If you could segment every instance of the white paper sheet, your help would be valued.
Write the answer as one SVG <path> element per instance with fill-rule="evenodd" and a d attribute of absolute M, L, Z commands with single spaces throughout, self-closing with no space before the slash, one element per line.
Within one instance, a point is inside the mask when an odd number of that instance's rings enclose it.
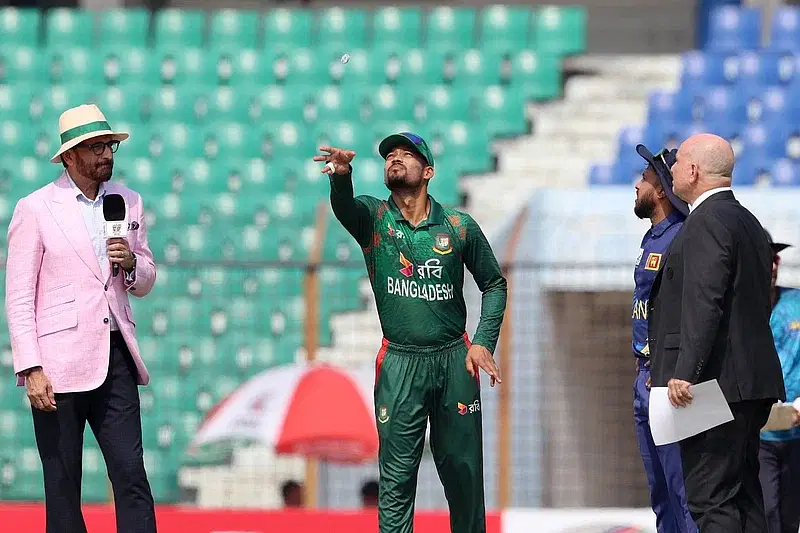
<path fill-rule="evenodd" d="M 692 403 L 686 407 L 679 408 L 673 407 L 668 398 L 666 387 L 653 387 L 650 392 L 649 413 L 651 431 L 655 445 L 662 445 L 677 442 L 733 420 L 733 416 L 716 379 L 690 386 L 690 391 L 693 397 Z"/>

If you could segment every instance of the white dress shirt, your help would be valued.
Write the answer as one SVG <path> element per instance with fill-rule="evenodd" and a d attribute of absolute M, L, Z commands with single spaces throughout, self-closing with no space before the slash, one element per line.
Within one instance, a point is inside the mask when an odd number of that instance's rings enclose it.
<path fill-rule="evenodd" d="M 97 197 L 93 201 L 87 198 L 67 173 L 68 178 L 72 187 L 75 192 L 92 244 L 95 255 L 101 268 L 108 263 L 107 246 L 107 240 L 105 236 L 105 220 L 103 210 L 103 200 L 105 193 L 104 183 L 100 184 Z M 109 308 L 109 323 L 112 331 L 118 331 L 118 326 L 111 310 Z M 132 284 L 135 279 L 135 269 L 129 273 L 125 272 L 125 281 Z"/>
<path fill-rule="evenodd" d="M 689 209 L 690 213 L 695 209 L 705 200 L 712 195 L 721 192 L 727 191 L 731 191 L 733 189 L 730 187 L 717 187 L 719 188 L 714 188 L 707 191 L 702 194 L 696 199 L 694 203 L 689 205 Z"/>

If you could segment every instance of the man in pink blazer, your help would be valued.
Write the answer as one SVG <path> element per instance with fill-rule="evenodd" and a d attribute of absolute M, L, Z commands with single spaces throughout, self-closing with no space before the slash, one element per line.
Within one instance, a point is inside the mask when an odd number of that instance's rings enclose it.
<path fill-rule="evenodd" d="M 31 403 L 36 440 L 43 468 L 46 503 L 46 533 L 86 533 L 81 507 L 81 478 L 84 428 L 88 422 L 103 452 L 114 494 L 118 533 L 156 533 L 153 498 L 144 466 L 138 385 L 147 385 L 150 378 L 138 348 L 129 296 L 144 297 L 152 290 L 157 272 L 148 244 L 141 197 L 126 187 L 112 183 L 113 155 L 128 134 L 114 133 L 97 106 L 85 105 L 65 111 L 59 122 L 62 146 L 50 161 L 66 168 L 58 179 L 18 201 L 9 227 L 6 278 L 6 312 L 18 385 L 25 385 Z M 109 194 L 120 194 L 126 203 L 128 230 L 127 238 L 106 239 L 103 200 Z M 119 265 L 118 275 L 113 275 L 113 264 Z"/>

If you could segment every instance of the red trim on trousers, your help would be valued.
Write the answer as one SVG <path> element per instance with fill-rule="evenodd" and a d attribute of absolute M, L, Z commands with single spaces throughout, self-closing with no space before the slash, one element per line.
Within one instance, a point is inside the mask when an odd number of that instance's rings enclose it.
<path fill-rule="evenodd" d="M 375 387 L 377 384 L 383 362 L 388 348 L 389 342 L 388 340 L 384 338 L 381 345 L 376 357 L 375 370 Z"/>

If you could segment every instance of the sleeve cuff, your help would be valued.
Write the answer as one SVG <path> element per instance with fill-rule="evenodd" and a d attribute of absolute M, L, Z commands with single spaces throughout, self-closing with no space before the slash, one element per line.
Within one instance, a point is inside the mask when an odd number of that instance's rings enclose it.
<path fill-rule="evenodd" d="M 136 272 L 137 266 L 135 260 L 133 269 L 130 271 L 124 271 L 124 281 L 125 285 L 129 287 L 136 283 Z"/>

